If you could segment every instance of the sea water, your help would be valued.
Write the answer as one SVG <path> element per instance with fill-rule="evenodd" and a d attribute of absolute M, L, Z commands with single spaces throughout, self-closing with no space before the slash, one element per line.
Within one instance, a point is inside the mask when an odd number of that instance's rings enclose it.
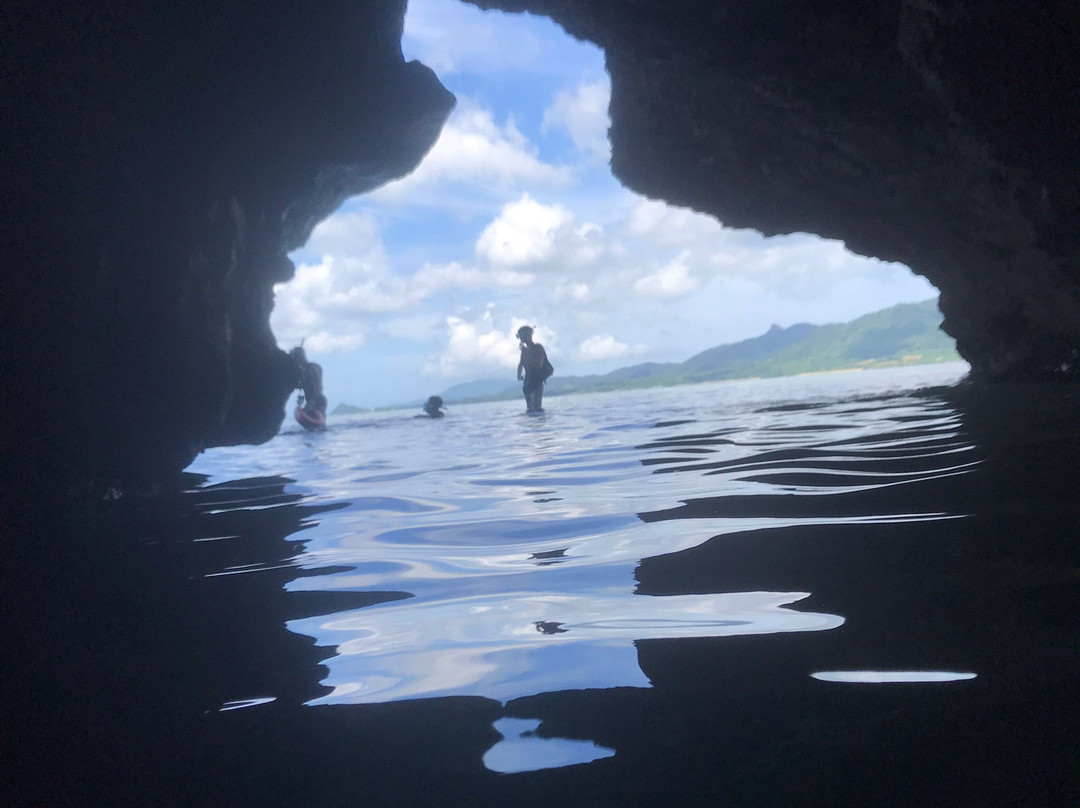
<path fill-rule="evenodd" d="M 441 420 L 402 410 L 330 419 L 328 431 L 308 434 L 292 423 L 266 445 L 211 449 L 192 464 L 187 490 L 111 504 L 83 526 L 97 546 L 71 575 L 84 589 L 48 611 L 71 620 L 53 646 L 51 721 L 79 737 L 56 742 L 57 761 L 36 761 L 45 793 L 160 804 L 407 805 L 961 805 L 999 799 L 1064 805 L 1077 788 L 1078 589 L 1076 457 L 1080 436 L 1072 392 L 957 387 L 967 366 L 952 364 L 557 397 L 535 418 L 517 401 L 448 406 Z"/>

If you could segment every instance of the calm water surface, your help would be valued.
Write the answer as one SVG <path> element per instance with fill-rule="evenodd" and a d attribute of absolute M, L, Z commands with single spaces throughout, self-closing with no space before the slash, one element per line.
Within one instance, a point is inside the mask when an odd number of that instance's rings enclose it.
<path fill-rule="evenodd" d="M 62 794 L 120 803 L 339 805 L 869 805 L 1074 804 L 1080 775 L 1076 688 L 1080 683 L 1076 397 L 1068 390 L 952 388 L 966 367 L 942 365 L 548 399 L 545 415 L 526 417 L 520 401 L 451 406 L 441 421 L 395 412 L 335 419 L 325 434 L 286 429 L 267 445 L 212 450 L 197 459 L 186 492 L 107 504 L 82 527 L 102 548 L 76 563 L 83 592 L 60 600 L 70 621 L 47 669 L 65 699 L 98 703 L 54 710 L 53 724 L 80 728 L 79 740 L 52 726 L 60 762 L 38 762 L 37 782 L 66 780 Z M 95 602 L 92 614 L 73 617 L 79 597 Z"/>

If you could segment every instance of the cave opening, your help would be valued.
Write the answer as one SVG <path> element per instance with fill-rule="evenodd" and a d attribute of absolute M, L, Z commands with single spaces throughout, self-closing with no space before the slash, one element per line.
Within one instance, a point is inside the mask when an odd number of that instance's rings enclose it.
<path fill-rule="evenodd" d="M 403 1 L 299 3 L 28 3 L 4 5 L 5 382 L 13 400 L 4 461 L 6 671 L 15 804 L 300 804 L 326 802 L 489 804 L 706 804 L 722 793 L 735 803 L 912 802 L 1076 804 L 1074 684 L 1076 549 L 1080 298 L 1076 4 L 892 0 L 881 3 L 612 3 L 605 0 L 413 0 L 401 49 Z M 929 277 L 973 378 L 961 386 L 935 366 L 640 390 L 551 401 L 545 418 L 528 418 L 514 374 L 517 323 L 535 324 L 557 368 L 553 382 L 622 367 L 658 368 L 714 346 L 935 295 L 907 266 Z M 304 432 L 285 412 L 299 375 L 287 350 L 301 341 L 325 369 L 330 405 L 408 405 L 460 383 L 498 377 L 515 398 L 471 405 L 436 421 L 415 408 L 333 420 L 328 431 Z M 522 747 L 618 751 L 595 766 L 515 779 L 480 768 L 517 735 Z M 906 349 L 899 331 L 878 327 L 849 348 L 854 365 Z M 566 38 L 549 18 L 480 13 L 493 4 L 543 12 L 597 47 Z M 331 689 L 340 706 L 305 707 Z M 511 717 L 541 728 L 503 734 Z"/>
<path fill-rule="evenodd" d="M 454 0 L 410 0 L 402 40 L 403 56 L 430 66 L 458 101 L 435 145 L 412 174 L 348 201 L 315 229 L 307 243 L 291 255 L 297 267 L 294 279 L 278 286 L 271 326 L 285 351 L 303 341 L 309 356 L 324 365 L 330 404 L 378 407 L 413 404 L 431 394 L 512 379 L 518 353 L 514 333 L 521 324 L 533 324 L 562 376 L 590 376 L 641 363 L 679 363 L 702 351 L 800 324 L 843 323 L 893 306 L 935 300 L 938 290 L 904 265 L 855 255 L 840 242 L 802 233 L 765 237 L 757 231 L 726 227 L 714 217 L 635 194 L 611 175 L 608 106 L 612 87 L 601 48 L 575 39 L 546 17 L 483 10 Z M 904 348 L 901 324 L 874 322 L 852 351 L 852 363 L 913 362 L 955 357 L 949 337 L 926 349 Z"/>
<path fill-rule="evenodd" d="M 56 464 L 94 480 L 167 477 L 208 447 L 264 442 L 278 434 L 297 370 L 285 352 L 302 338 L 325 367 L 331 401 L 375 405 L 417 400 L 471 375 L 510 377 L 514 318 L 540 326 L 561 377 L 648 361 L 681 360 L 698 350 L 795 322 L 842 321 L 862 312 L 857 279 L 880 286 L 895 271 L 913 296 L 933 297 L 933 290 L 898 266 L 910 266 L 938 287 L 943 326 L 978 382 L 1070 382 L 1080 367 L 1080 287 L 1076 256 L 1076 25 L 1068 3 L 1016 13 L 1015 3 L 841 3 L 827 12 L 806 3 L 611 4 L 557 0 L 470 0 L 469 6 L 413 2 L 401 58 L 405 0 L 249 9 L 238 2 L 155 7 L 124 1 L 111 14 L 91 15 L 77 2 L 16 5 L 11 14 L 4 121 L 13 136 L 4 163 L 10 390 L 33 390 L 36 423 L 50 425 L 23 442 L 25 477 L 49 489 Z M 472 183 L 475 203 L 435 216 L 447 189 L 423 183 L 455 132 L 462 137 L 443 174 L 482 164 L 491 180 Z M 579 37 L 547 50 L 493 22 L 509 20 Z M 728 229 L 706 257 L 685 249 L 689 234 L 721 227 L 689 209 L 712 215 Z M 348 244 L 346 213 L 373 237 L 336 252 L 325 241 Z M 610 87 L 610 177 L 602 133 L 605 86 Z M 479 6 L 534 12 L 545 17 L 480 16 Z M 751 299 L 769 280 L 789 304 Z M 850 253 L 893 262 L 862 274 Z M 417 198 L 371 210 L 411 183 Z M 509 58 L 534 62 L 525 85 Z M 778 271 L 798 248 L 804 271 Z M 823 296 L 847 283 L 834 312 Z M 443 51 L 418 48 L 426 28 Z M 485 20 L 488 27 L 455 24 L 456 15 Z M 751 242 L 762 261 L 746 271 Z"/>

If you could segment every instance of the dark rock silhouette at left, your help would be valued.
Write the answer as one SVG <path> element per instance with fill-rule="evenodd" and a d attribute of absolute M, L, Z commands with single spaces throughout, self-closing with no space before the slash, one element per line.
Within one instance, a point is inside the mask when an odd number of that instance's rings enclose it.
<path fill-rule="evenodd" d="M 100 480 L 153 478 L 176 472 L 207 446 L 264 441 L 277 432 L 295 379 L 293 364 L 277 346 L 268 324 L 275 284 L 291 279 L 294 269 L 286 253 L 304 244 L 313 228 L 345 199 L 411 172 L 437 138 L 455 100 L 426 66 L 404 62 L 399 47 L 405 0 L 310 5 L 273 1 L 268 4 L 197 2 L 161 7 L 123 1 L 90 11 L 73 2 L 6 5 L 4 25 L 4 294 L 8 335 L 7 387 L 32 401 L 34 417 L 18 440 L 28 459 L 19 465 L 23 483 L 37 472 L 50 486 L 66 475 Z"/>

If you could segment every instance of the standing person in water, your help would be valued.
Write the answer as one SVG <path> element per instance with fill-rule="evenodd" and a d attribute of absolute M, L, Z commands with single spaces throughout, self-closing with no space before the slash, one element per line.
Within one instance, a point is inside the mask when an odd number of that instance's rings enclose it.
<path fill-rule="evenodd" d="M 542 412 L 543 385 L 547 378 L 554 372 L 542 344 L 533 342 L 533 328 L 526 325 L 517 330 L 517 337 L 520 342 L 521 357 L 517 369 L 517 379 L 524 381 L 523 390 L 528 412 Z"/>

